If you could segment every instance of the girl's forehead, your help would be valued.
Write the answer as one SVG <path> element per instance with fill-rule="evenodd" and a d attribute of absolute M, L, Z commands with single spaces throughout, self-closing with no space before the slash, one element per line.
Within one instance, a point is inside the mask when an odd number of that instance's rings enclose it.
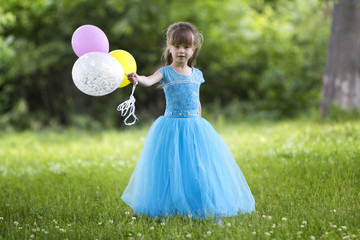
<path fill-rule="evenodd" d="M 193 47 L 193 44 L 181 43 L 175 44 L 177 43 L 172 43 L 174 44 L 170 44 L 170 46 L 188 46 Z"/>
<path fill-rule="evenodd" d="M 172 45 L 190 45 L 192 46 L 194 42 L 194 36 L 192 32 L 190 31 L 174 31 L 172 35 L 169 42 Z"/>

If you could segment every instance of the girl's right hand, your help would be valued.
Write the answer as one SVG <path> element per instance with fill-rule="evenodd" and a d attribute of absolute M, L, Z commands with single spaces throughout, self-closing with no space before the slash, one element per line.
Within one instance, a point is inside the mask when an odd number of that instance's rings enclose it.
<path fill-rule="evenodd" d="M 126 74 L 126 75 L 128 79 L 131 83 L 138 82 L 139 80 L 139 76 L 135 73 L 128 73 L 130 74 Z"/>

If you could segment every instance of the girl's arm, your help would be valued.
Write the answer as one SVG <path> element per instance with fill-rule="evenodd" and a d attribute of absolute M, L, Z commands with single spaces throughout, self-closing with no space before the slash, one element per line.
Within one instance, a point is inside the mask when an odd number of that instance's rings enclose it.
<path fill-rule="evenodd" d="M 142 85 L 147 87 L 159 82 L 162 78 L 162 74 L 160 72 L 156 72 L 150 76 L 139 76 L 139 75 L 135 73 L 130 73 L 126 75 L 131 83 L 137 82 L 141 84 Z"/>

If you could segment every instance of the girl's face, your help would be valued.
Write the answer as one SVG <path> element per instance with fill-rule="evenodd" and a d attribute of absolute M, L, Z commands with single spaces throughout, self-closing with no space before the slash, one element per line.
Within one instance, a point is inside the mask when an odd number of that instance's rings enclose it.
<path fill-rule="evenodd" d="M 184 44 L 179 44 L 177 45 L 170 45 L 169 49 L 173 59 L 173 62 L 179 64 L 184 65 L 182 64 L 187 64 L 188 61 L 192 56 L 194 52 L 194 48 L 192 46 Z"/>

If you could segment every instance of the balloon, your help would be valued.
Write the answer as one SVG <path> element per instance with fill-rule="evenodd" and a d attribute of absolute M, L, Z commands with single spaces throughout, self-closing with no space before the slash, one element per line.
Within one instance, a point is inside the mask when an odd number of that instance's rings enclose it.
<path fill-rule="evenodd" d="M 125 74 L 132 73 L 132 72 L 136 72 L 137 68 L 135 59 L 134 58 L 131 54 L 124 50 L 115 50 L 109 53 L 109 54 L 119 61 L 119 63 L 123 66 Z M 130 82 L 126 76 L 126 74 L 123 81 L 119 87 L 120 88 L 127 86 Z"/>
<path fill-rule="evenodd" d="M 73 32 L 71 44 L 72 42 L 72 47 L 77 56 L 80 57 L 85 54 L 91 52 L 101 52 L 108 53 L 109 51 L 109 42 L 104 32 L 99 28 L 93 25 L 84 25 L 75 30 L 74 34 Z"/>
<path fill-rule="evenodd" d="M 117 89 L 120 84 L 121 84 L 124 77 L 124 71 L 120 63 L 114 58 L 108 54 L 99 52 L 91 52 L 80 57 L 75 63 L 72 70 L 72 76 L 74 83 L 78 89 L 86 94 L 93 96 L 102 96 L 110 93 Z"/>

